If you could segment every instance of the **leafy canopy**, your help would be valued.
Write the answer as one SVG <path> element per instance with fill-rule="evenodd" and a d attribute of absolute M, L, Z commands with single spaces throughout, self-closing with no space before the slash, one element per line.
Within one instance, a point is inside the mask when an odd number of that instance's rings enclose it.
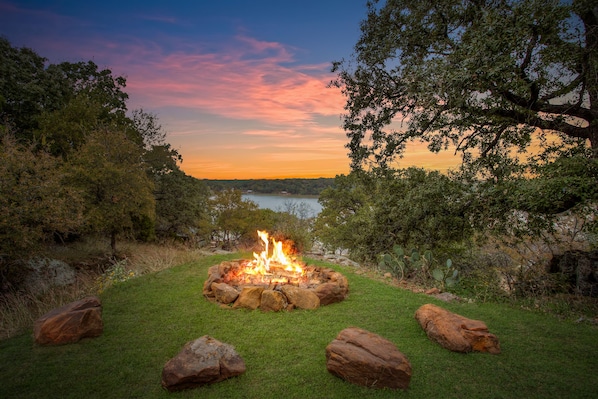
<path fill-rule="evenodd" d="M 550 150 L 556 149 L 547 138 L 552 133 L 557 141 L 556 152 L 571 148 L 586 149 L 589 142 L 592 150 L 585 155 L 596 158 L 598 151 L 598 11 L 591 0 L 575 0 L 571 3 L 552 0 L 439 0 L 428 2 L 417 0 L 389 0 L 383 3 L 375 0 L 368 3 L 368 16 L 361 24 L 362 35 L 355 47 L 354 59 L 333 63 L 333 70 L 339 76 L 332 84 L 341 88 L 347 99 L 344 127 L 350 140 L 348 146 L 354 169 L 370 164 L 386 166 L 401 155 L 409 141 L 417 140 L 427 143 L 430 150 L 436 152 L 451 146 L 463 155 L 464 163 L 488 166 L 495 173 L 501 170 L 494 165 L 508 161 L 516 165 L 516 153 L 528 151 L 534 137 Z"/>

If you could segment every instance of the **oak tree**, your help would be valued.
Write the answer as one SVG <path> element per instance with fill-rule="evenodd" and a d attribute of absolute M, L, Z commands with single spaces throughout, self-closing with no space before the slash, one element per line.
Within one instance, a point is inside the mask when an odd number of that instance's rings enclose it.
<path fill-rule="evenodd" d="M 347 99 L 344 127 L 350 140 L 348 145 L 353 168 L 359 168 L 371 162 L 376 165 L 387 166 L 403 153 L 409 141 L 424 141 L 432 152 L 451 147 L 463 155 L 464 163 L 472 165 L 477 162 L 495 172 L 500 172 L 496 165 L 517 164 L 517 152 L 527 152 L 534 139 L 558 157 L 561 150 L 575 148 L 593 158 L 598 158 L 598 9 L 592 0 L 559 1 L 555 0 L 390 0 L 383 2 L 369 1 L 367 17 L 361 24 L 361 36 L 355 47 L 354 58 L 333 63 L 333 70 L 339 76 L 332 84 L 341 88 Z"/>
<path fill-rule="evenodd" d="M 70 180 L 72 185 L 83 192 L 85 205 L 85 220 L 88 231 L 107 234 L 110 238 L 111 250 L 116 254 L 116 240 L 119 235 L 133 232 L 135 225 L 141 221 L 149 221 L 152 226 L 155 219 L 155 202 L 153 194 L 154 186 L 146 171 L 146 166 L 143 162 L 141 148 L 127 137 L 124 131 L 106 126 L 91 133 L 78 151 L 74 152 L 70 158 Z"/>
<path fill-rule="evenodd" d="M 6 261 L 24 256 L 32 256 L 42 243 L 50 241 L 54 238 L 76 232 L 80 229 L 82 222 L 83 199 L 78 191 L 66 183 L 67 174 L 62 161 L 43 151 L 36 151 L 32 145 L 19 144 L 13 135 L 4 127 L 0 125 L 0 267 Z"/>

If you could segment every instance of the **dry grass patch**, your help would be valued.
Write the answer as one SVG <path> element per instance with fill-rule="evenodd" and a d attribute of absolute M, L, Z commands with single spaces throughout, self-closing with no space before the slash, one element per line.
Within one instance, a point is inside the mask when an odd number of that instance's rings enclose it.
<path fill-rule="evenodd" d="M 77 269 L 75 283 L 63 287 L 47 286 L 33 288 L 21 287 L 0 293 L 0 340 L 12 337 L 31 329 L 37 319 L 48 311 L 89 295 L 97 294 L 114 284 L 142 275 L 156 272 L 195 261 L 205 255 L 202 251 L 175 244 L 163 245 L 129 242 L 122 242 L 117 259 L 111 257 L 108 242 L 100 239 L 94 239 L 63 246 L 53 246 L 41 255 L 51 259 L 59 259 Z"/>

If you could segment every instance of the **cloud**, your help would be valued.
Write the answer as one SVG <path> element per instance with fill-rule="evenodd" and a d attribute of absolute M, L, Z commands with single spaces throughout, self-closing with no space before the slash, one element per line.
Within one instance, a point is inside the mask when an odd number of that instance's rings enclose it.
<path fill-rule="evenodd" d="M 263 123 L 302 126 L 312 121 L 315 115 L 339 115 L 342 111 L 343 99 L 339 91 L 325 87 L 331 77 L 325 65 L 295 65 L 291 50 L 279 43 L 262 41 L 242 36 L 237 36 L 230 41 L 219 45 L 218 51 L 207 51 L 203 45 L 185 46 L 185 51 L 177 50 L 167 54 L 163 48 L 150 42 L 120 44 L 104 43 L 108 54 L 119 53 L 119 57 L 112 60 L 114 70 L 125 70 L 127 77 L 127 91 L 134 101 L 150 107 L 182 107 L 199 110 L 228 118 L 258 120 Z"/>

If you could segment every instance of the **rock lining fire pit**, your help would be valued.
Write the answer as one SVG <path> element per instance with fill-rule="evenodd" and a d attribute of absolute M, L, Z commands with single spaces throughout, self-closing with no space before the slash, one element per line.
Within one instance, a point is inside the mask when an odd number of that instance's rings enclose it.
<path fill-rule="evenodd" d="M 264 311 L 270 311 L 291 310 L 295 308 L 312 309 L 344 300 L 348 294 L 348 282 L 346 277 L 330 268 L 322 268 L 306 264 L 293 259 L 284 253 L 281 242 L 273 240 L 274 246 L 272 255 L 268 256 L 268 233 L 257 231 L 265 246 L 265 250 L 258 254 L 254 253 L 254 260 L 246 260 L 242 259 L 222 262 L 209 268 L 208 277 L 203 286 L 203 294 L 208 299 L 226 306 L 237 308 L 260 309 Z"/>

